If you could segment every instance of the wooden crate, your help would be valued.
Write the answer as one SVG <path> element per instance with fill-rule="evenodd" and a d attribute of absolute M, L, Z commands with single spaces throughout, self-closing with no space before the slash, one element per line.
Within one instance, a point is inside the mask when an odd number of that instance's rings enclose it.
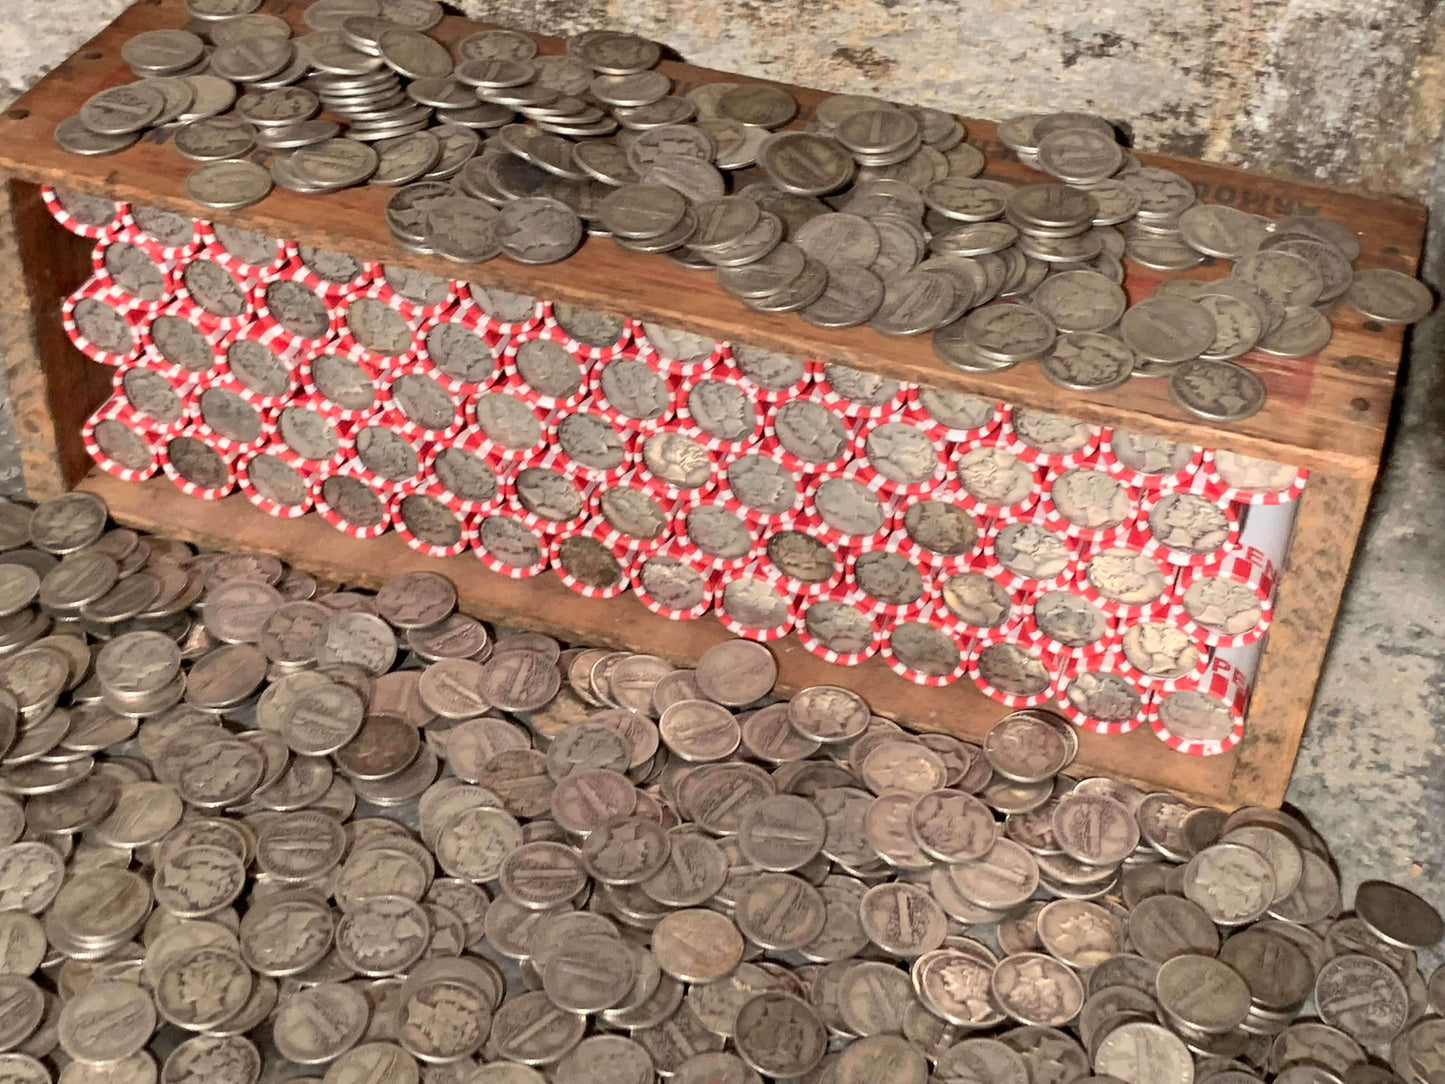
<path fill-rule="evenodd" d="M 1077 772 L 1111 775 L 1225 807 L 1282 802 L 1380 459 L 1402 352 L 1403 330 L 1374 324 L 1343 306 L 1334 313 L 1335 339 L 1321 356 L 1297 361 L 1252 354 L 1245 359 L 1269 389 L 1266 409 L 1246 422 L 1221 427 L 1186 417 L 1169 402 L 1164 382 L 1138 379 L 1113 392 L 1084 396 L 1048 384 L 1034 363 L 984 376 L 941 367 L 925 339 L 891 339 L 866 328 L 826 332 L 792 317 L 755 313 L 719 288 L 710 272 L 687 273 L 660 257 L 632 253 L 595 237 L 562 264 L 531 268 L 501 259 L 465 271 L 473 281 L 789 353 L 835 361 L 907 381 L 966 391 L 1081 419 L 1308 467 L 1314 472 L 1304 493 L 1242 744 L 1225 755 L 1200 760 L 1173 752 L 1144 730 L 1111 738 L 1082 734 Z M 438 561 L 412 552 L 397 535 L 361 542 L 340 535 L 317 516 L 275 521 L 237 495 L 213 504 L 185 498 L 165 479 L 126 484 L 91 469 L 78 433 L 83 420 L 110 392 L 110 373 L 75 350 L 61 330 L 59 303 L 89 272 L 89 245 L 55 225 L 40 198 L 39 185 L 53 184 L 193 215 L 204 213 L 184 197 L 183 182 L 193 167 L 154 132 L 119 156 L 85 160 L 57 149 L 52 130 L 95 91 L 133 78 L 120 58 L 120 45 L 140 31 L 186 25 L 183 0 L 141 0 L 0 117 L 0 268 L 8 287 L 0 307 L 0 332 L 28 488 L 39 499 L 79 486 L 105 497 L 118 521 L 212 546 L 264 550 L 317 574 L 370 586 L 405 570 L 433 567 L 457 581 L 464 609 L 485 618 L 578 640 L 654 653 L 685 663 L 729 634 L 711 618 L 679 624 L 650 613 L 630 594 L 609 601 L 582 600 L 549 575 L 520 583 L 489 572 L 470 553 Z M 1268 215 L 1323 214 L 1350 224 L 1361 233 L 1362 264 L 1416 271 L 1426 215 L 1422 206 L 1168 156 L 1140 153 L 1141 160 L 1189 176 L 1202 199 Z M 208 218 L 455 278 L 458 266 L 403 250 L 392 242 L 381 213 L 391 189 L 359 188 L 315 198 L 279 190 L 247 212 L 206 214 Z M 919 687 L 895 675 L 877 658 L 851 670 L 822 663 L 789 637 L 775 646 L 784 688 L 831 682 L 859 690 L 877 712 L 917 728 L 977 739 L 1006 711 L 965 680 L 943 689 Z M 1019 163 L 998 141 L 993 123 L 968 120 L 969 139 L 989 155 L 987 176 L 1028 181 L 1047 179 Z M 681 93 L 702 83 L 748 78 L 665 60 L 660 66 Z M 1126 286 L 1132 301 L 1147 295 L 1163 275 L 1129 262 Z M 433 33 L 451 43 L 479 25 L 450 16 Z M 795 125 L 804 125 L 823 92 L 789 86 L 802 108 Z M 301 4 L 272 0 L 265 7 L 301 27 Z M 1202 279 L 1221 277 L 1226 267 L 1207 264 L 1185 274 Z M 562 53 L 562 41 L 538 37 L 542 53 Z"/>

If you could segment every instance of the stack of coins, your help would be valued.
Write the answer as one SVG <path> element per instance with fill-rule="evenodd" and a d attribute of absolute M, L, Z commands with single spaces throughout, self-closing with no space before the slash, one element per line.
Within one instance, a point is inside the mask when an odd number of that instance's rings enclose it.
<path fill-rule="evenodd" d="M 1444 1052 L 1445 969 L 1423 978 L 1417 956 L 1439 943 L 1445 924 L 1420 895 L 1381 880 L 1362 883 L 1347 914 L 1326 844 L 1299 818 L 1271 809 L 1205 809 L 1109 779 L 1068 777 L 1078 743 L 1068 722 L 1043 710 L 1008 714 L 976 746 L 944 734 L 908 734 L 845 688 L 817 685 L 780 699 L 769 650 L 738 639 L 712 647 L 689 670 L 656 658 L 491 628 L 458 611 L 453 584 L 432 572 L 397 576 L 372 595 L 314 579 L 262 553 L 196 553 L 182 543 L 111 526 L 98 499 L 78 492 L 37 506 L 0 503 L 0 1072 L 14 1082 L 380 1080 L 388 1084 L 802 1080 L 854 1084 L 1027 1079 L 1342 1084 L 1426 1084 Z"/>
<path fill-rule="evenodd" d="M 310 32 L 293 40 L 289 23 L 211 0 L 191 0 L 191 26 L 137 34 L 122 51 L 138 81 L 101 90 L 55 130 L 59 145 L 77 154 L 109 154 L 131 147 L 146 130 L 172 131 L 178 152 L 199 162 L 186 192 L 205 207 L 235 209 L 263 200 L 275 185 L 313 195 L 361 184 L 404 186 L 387 206 L 387 222 L 401 245 L 471 265 L 502 255 L 530 265 L 569 259 L 591 233 L 637 252 L 665 253 L 684 268 L 715 271 L 722 287 L 759 312 L 794 312 L 820 328 L 867 324 L 887 335 L 931 334 L 940 361 L 970 371 L 994 371 L 1039 358 L 1049 379 L 1078 390 L 1107 390 L 1137 375 L 1169 378 L 1171 398 L 1186 413 L 1221 422 L 1238 421 L 1262 409 L 1266 390 L 1260 376 L 1234 360 L 1254 349 L 1290 358 L 1317 354 L 1331 338 L 1327 308 L 1342 299 L 1372 321 L 1413 322 L 1433 307 L 1429 289 L 1397 268 L 1353 268 L 1361 248 L 1350 226 L 1298 215 L 1277 222 L 1227 206 L 1199 204 L 1191 181 L 1166 169 L 1141 166 L 1103 116 L 1079 113 L 1016 116 L 999 125 L 999 139 L 1040 176 L 1023 186 L 979 176 L 989 163 L 955 116 L 851 94 L 823 99 L 804 129 L 792 93 L 774 84 L 720 82 L 675 95 L 657 44 L 628 33 L 590 29 L 567 40 L 565 55 L 539 55 L 536 40 L 512 30 L 478 30 L 446 46 L 431 34 L 444 14 L 435 0 L 315 0 L 301 14 Z M 1213 258 L 1234 262 L 1229 278 L 1213 282 L 1177 278 L 1126 311 L 1124 258 L 1152 271 L 1181 271 Z M 734 174 L 755 164 L 763 177 L 748 184 Z"/>
<path fill-rule="evenodd" d="M 117 369 L 117 393 L 90 418 L 86 438 L 98 465 L 128 480 L 163 473 L 189 494 L 214 498 L 238 489 L 267 513 L 291 518 L 314 510 L 339 530 L 364 539 L 395 529 L 412 547 L 439 558 L 471 550 L 492 570 L 520 579 L 553 570 L 571 590 L 595 599 L 632 591 L 654 611 L 682 620 L 714 610 L 735 634 L 767 642 L 795 630 L 806 650 L 843 666 L 880 654 L 897 673 L 924 685 L 973 678 L 986 693 L 1018 708 L 1056 702 L 1078 726 L 1118 734 L 1150 723 L 1161 738 L 1191 754 L 1222 753 L 1236 743 L 1257 659 L 1227 659 L 1240 673 L 1207 726 L 1154 718 L 1160 692 L 1214 695 L 1210 653 L 1258 644 L 1269 628 L 1283 537 L 1308 472 L 886 379 L 838 365 L 805 362 L 557 303 L 520 298 L 282 241 L 253 244 L 254 262 L 228 265 L 212 226 L 174 225 L 172 240 L 201 236 L 203 264 L 168 261 L 146 236 L 106 233 L 97 241 L 97 275 L 66 304 L 75 343 Z M 180 291 L 193 267 L 224 268 L 249 295 L 254 317 L 227 324 Z M 1179 628 L 1187 637 L 1161 656 L 1125 639 L 1130 619 L 1149 617 L 1151 643 Z M 134 357 L 94 348 L 114 321 L 135 332 Z"/>

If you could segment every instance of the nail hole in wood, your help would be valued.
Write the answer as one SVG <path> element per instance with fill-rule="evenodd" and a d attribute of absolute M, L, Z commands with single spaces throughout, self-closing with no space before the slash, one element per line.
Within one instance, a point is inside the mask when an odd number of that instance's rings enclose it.
<path fill-rule="evenodd" d="M 94 50 L 86 50 L 80 54 L 82 59 L 91 60 L 100 60 L 103 54 L 101 52 Z"/>
<path fill-rule="evenodd" d="M 25 108 L 17 108 L 9 111 L 7 115 L 10 119 L 17 120 L 22 120 L 27 119 L 30 115 L 30 111 Z"/>
<path fill-rule="evenodd" d="M 1361 397 L 1356 397 L 1350 401 L 1350 406 L 1354 411 L 1362 413 L 1368 410 L 1371 404 L 1368 399 Z"/>

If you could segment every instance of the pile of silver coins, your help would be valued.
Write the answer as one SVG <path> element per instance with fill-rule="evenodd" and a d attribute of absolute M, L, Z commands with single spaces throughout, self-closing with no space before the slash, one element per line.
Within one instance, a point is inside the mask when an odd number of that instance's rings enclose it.
<path fill-rule="evenodd" d="M 803 128 L 786 128 L 801 112 L 789 90 L 773 84 L 716 82 L 676 95 L 655 43 L 621 32 L 591 30 L 567 40 L 565 55 L 540 55 L 535 39 L 512 30 L 479 30 L 446 45 L 432 35 L 444 13 L 434 0 L 315 0 L 304 12 L 305 36 L 252 0 L 189 0 L 191 27 L 138 34 L 121 51 L 139 81 L 99 91 L 55 132 L 59 145 L 80 155 L 123 151 L 152 128 L 168 132 L 177 151 L 202 163 L 187 181 L 187 195 L 209 208 L 238 209 L 263 199 L 276 186 L 319 194 L 361 184 L 400 186 L 385 214 L 399 245 L 471 265 L 502 255 L 532 265 L 566 259 L 588 235 L 607 235 L 626 249 L 665 254 L 686 268 L 715 270 L 721 286 L 756 311 L 789 312 L 826 329 L 866 324 L 887 335 L 933 334 L 934 351 L 945 364 L 968 371 L 996 371 L 1039 358 L 1049 379 L 1080 390 L 1107 391 L 1135 375 L 1167 377 L 1180 409 L 1216 421 L 1240 421 L 1263 408 L 1266 388 L 1258 376 L 1234 360 L 1255 349 L 1286 357 L 1316 355 L 1331 339 L 1328 308 L 1342 299 L 1373 322 L 1419 321 L 1434 304 L 1427 287 L 1397 269 L 1353 267 L 1361 246 L 1350 227 L 1311 216 L 1272 220 L 1223 205 L 1201 205 L 1188 178 L 1140 162 L 1120 146 L 1109 120 L 1081 112 L 1012 118 L 1000 127 L 1000 139 L 1051 181 L 1021 185 L 981 176 L 988 163 L 955 116 L 849 94 L 825 98 Z M 1233 261 L 1231 275 L 1213 282 L 1179 280 L 1130 307 L 1123 286 L 1126 257 L 1141 267 L 1176 272 L 1213 259 Z"/>
<path fill-rule="evenodd" d="M 1440 915 L 1405 887 L 1362 883 L 1347 914 L 1325 843 L 1295 816 L 1259 807 L 1223 813 L 1104 778 L 1070 779 L 1074 732 L 1047 711 L 1013 712 L 975 746 L 946 735 L 905 733 L 848 690 L 822 685 L 777 698 L 775 661 L 763 645 L 729 640 L 682 669 L 656 658 L 491 629 L 457 610 L 453 585 L 431 572 L 400 575 L 370 595 L 318 580 L 259 553 L 195 553 L 186 544 L 110 526 L 102 502 L 78 492 L 32 507 L 0 503 L 0 1081 L 18 1084 L 250 1084 L 311 1079 L 336 1084 L 759 1084 L 763 1078 L 825 1084 L 1063 1084 L 1088 1079 L 1135 1084 L 1431 1084 L 1445 1054 L 1445 970 L 1423 979 L 1416 957 L 1442 937 Z"/>

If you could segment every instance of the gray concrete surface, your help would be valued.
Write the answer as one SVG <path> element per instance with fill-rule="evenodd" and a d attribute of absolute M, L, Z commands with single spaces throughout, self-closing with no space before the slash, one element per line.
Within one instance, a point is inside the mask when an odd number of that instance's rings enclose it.
<path fill-rule="evenodd" d="M 867 92 L 995 119 L 1022 111 L 1090 109 L 1117 120 L 1139 145 L 1424 199 L 1437 212 L 1445 209 L 1445 173 L 1440 152 L 1445 96 L 1445 9 L 1428 0 L 1102 0 L 1085 6 L 1055 0 L 694 0 L 464 0 L 462 6 L 479 18 L 558 35 L 598 25 L 628 28 L 663 41 L 692 62 L 841 91 Z M 1373 875 L 1410 882 L 1445 908 L 1445 756 L 1438 747 L 1436 719 L 1445 709 L 1445 409 L 1441 370 L 1445 323 L 1438 315 L 1416 329 L 1387 461 L 1289 798 L 1329 840 L 1349 884 Z M 124 0 L 9 0 L 0 6 L 0 107 L 126 7 Z M 0 403 L 0 491 L 20 491 L 9 420 Z M 1426 281 L 1445 282 L 1445 235 L 1432 228 Z"/>

